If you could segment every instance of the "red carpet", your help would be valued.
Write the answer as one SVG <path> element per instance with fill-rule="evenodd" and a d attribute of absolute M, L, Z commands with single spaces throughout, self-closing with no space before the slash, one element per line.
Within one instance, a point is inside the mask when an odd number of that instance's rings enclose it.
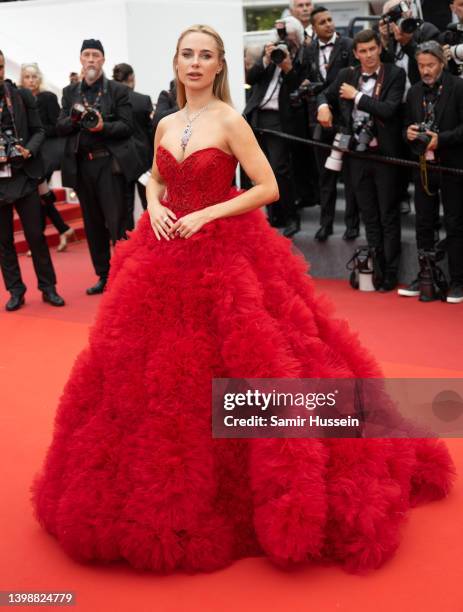
<path fill-rule="evenodd" d="M 126 566 L 104 567 L 83 566 L 71 561 L 34 520 L 31 514 L 28 488 L 49 444 L 57 400 L 76 354 L 86 343 L 88 329 L 99 301 L 98 297 L 87 297 L 84 291 L 94 280 L 85 244 L 70 245 L 69 251 L 54 256 L 60 282 L 58 288 L 69 304 L 64 309 L 54 309 L 40 301 L 30 259 L 20 257 L 25 280 L 29 287 L 24 308 L 15 313 L 4 313 L 3 304 L 9 295 L 0 290 L 0 321 L 1 353 L 0 360 L 2 477 L 0 591 L 74 591 L 78 600 L 75 609 L 87 612 L 126 611 L 198 612 L 247 610 L 323 612 L 328 611 L 421 611 L 462 612 L 461 575 L 461 551 L 463 547 L 462 495 L 463 440 L 447 440 L 460 477 L 449 499 L 413 510 L 403 533 L 402 545 L 394 559 L 377 572 L 361 577 L 348 575 L 338 568 L 305 567 L 292 572 L 281 572 L 264 559 L 247 559 L 215 574 L 194 576 L 178 575 L 163 577 L 135 572 Z M 407 377 L 463 377 L 463 347 L 460 339 L 463 305 L 423 304 L 391 294 L 364 294 L 352 291 L 346 283 L 338 281 L 318 281 L 319 290 L 328 294 L 336 304 L 339 315 L 348 319 L 363 341 L 382 362 L 386 376 Z"/>

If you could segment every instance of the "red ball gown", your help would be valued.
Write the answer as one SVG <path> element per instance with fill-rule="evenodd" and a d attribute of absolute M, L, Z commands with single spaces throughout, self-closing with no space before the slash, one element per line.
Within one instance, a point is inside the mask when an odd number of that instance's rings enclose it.
<path fill-rule="evenodd" d="M 307 561 L 336 561 L 352 572 L 379 567 L 397 548 L 404 516 L 413 505 L 445 497 L 451 487 L 454 469 L 445 445 L 437 439 L 212 439 L 211 429 L 211 378 L 237 378 L 382 377 L 377 364 L 344 322 L 333 318 L 331 305 L 316 295 L 304 258 L 291 252 L 291 243 L 269 226 L 261 210 L 210 222 L 190 239 L 156 240 L 146 212 L 128 241 L 117 244 L 108 285 L 86 347 L 78 357 L 57 408 L 53 440 L 42 470 L 33 481 L 33 505 L 38 520 L 72 557 L 83 562 L 125 560 L 134 567 L 158 571 L 212 571 L 243 557 L 265 555 L 281 566 Z M 166 148 L 158 147 L 157 164 L 167 186 L 166 204 L 179 216 L 238 195 L 231 185 L 238 161 L 215 147 L 198 150 L 179 163 Z"/>

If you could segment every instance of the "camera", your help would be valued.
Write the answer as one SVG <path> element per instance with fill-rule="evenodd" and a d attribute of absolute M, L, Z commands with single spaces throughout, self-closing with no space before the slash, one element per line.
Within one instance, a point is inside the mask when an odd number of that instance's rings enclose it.
<path fill-rule="evenodd" d="M 99 119 L 98 110 L 92 107 L 85 107 L 83 104 L 75 103 L 71 110 L 71 119 L 74 124 L 76 124 L 85 129 L 89 129 L 94 128 L 98 123 Z"/>
<path fill-rule="evenodd" d="M 16 138 L 12 130 L 6 130 L 0 133 L 0 178 L 7 178 L 11 177 L 11 168 L 18 168 L 22 166 L 24 162 L 24 158 L 20 149 L 21 139 Z"/>
<path fill-rule="evenodd" d="M 412 34 L 423 24 L 423 20 L 411 17 L 407 18 L 403 18 L 404 13 L 408 12 L 410 8 L 407 2 L 403 1 L 381 16 L 381 20 L 386 24 L 396 23 L 403 33 L 408 34 Z"/>
<path fill-rule="evenodd" d="M 375 138 L 375 135 L 373 131 L 373 123 L 370 118 L 365 117 L 354 122 L 353 125 L 353 134 L 355 143 L 354 146 L 354 150 L 358 152 L 365 152 L 369 149 L 372 142 Z"/>
<path fill-rule="evenodd" d="M 335 135 L 333 143 L 333 147 L 335 147 L 331 151 L 329 156 L 326 161 L 325 166 L 326 169 L 331 170 L 335 172 L 340 172 L 342 169 L 343 157 L 344 153 L 350 150 L 351 143 L 352 139 L 352 135 L 347 133 L 339 132 Z"/>
<path fill-rule="evenodd" d="M 431 136 L 429 136 L 426 132 L 432 128 L 425 123 L 421 123 L 418 127 L 419 134 L 417 136 L 415 140 L 409 142 L 410 149 L 414 155 L 420 156 L 425 155 L 428 146 L 431 140 Z"/>
<path fill-rule="evenodd" d="M 452 46 L 463 44 L 463 23 L 451 23 L 446 26 L 446 29 L 442 36 L 442 44 Z"/>
<path fill-rule="evenodd" d="M 304 100 L 306 103 L 310 99 L 318 95 L 322 91 L 325 86 L 322 82 L 316 82 L 312 83 L 308 81 L 303 81 L 296 91 L 290 93 L 289 97 L 291 106 L 295 108 L 300 108 L 303 104 Z"/>
<path fill-rule="evenodd" d="M 289 46 L 287 38 L 287 33 L 285 24 L 281 21 L 276 21 L 275 24 L 278 36 L 278 39 L 275 43 L 275 49 L 273 49 L 270 55 L 270 58 L 273 63 L 277 65 L 281 64 L 284 60 L 289 54 Z"/>

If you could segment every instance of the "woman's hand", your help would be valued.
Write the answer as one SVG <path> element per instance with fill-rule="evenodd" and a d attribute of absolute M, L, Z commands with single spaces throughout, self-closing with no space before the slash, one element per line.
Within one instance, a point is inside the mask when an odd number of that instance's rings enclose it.
<path fill-rule="evenodd" d="M 177 218 L 173 211 L 159 203 L 155 204 L 148 204 L 147 208 L 150 218 L 152 228 L 158 240 L 161 240 L 161 236 L 167 240 L 170 240 L 169 233 Z"/>
<path fill-rule="evenodd" d="M 199 231 L 204 225 L 212 220 L 211 216 L 204 209 L 202 210 L 195 211 L 184 216 L 179 219 L 169 228 L 168 232 L 171 237 L 189 238 Z"/>

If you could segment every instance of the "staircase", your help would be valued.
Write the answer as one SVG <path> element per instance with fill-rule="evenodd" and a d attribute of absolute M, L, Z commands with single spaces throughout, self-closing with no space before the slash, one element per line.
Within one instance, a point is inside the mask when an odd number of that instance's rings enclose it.
<path fill-rule="evenodd" d="M 65 189 L 60 188 L 58 189 L 53 189 L 57 200 L 56 207 L 65 222 L 71 227 L 73 227 L 76 233 L 77 240 L 81 240 L 85 239 L 85 235 L 80 205 L 76 203 L 70 203 L 66 202 L 66 193 Z M 20 220 L 16 212 L 14 213 L 14 237 L 16 250 L 18 254 L 27 252 L 29 248 L 23 232 Z M 45 236 L 49 247 L 56 247 L 59 243 L 59 233 L 47 217 L 46 221 Z"/>

